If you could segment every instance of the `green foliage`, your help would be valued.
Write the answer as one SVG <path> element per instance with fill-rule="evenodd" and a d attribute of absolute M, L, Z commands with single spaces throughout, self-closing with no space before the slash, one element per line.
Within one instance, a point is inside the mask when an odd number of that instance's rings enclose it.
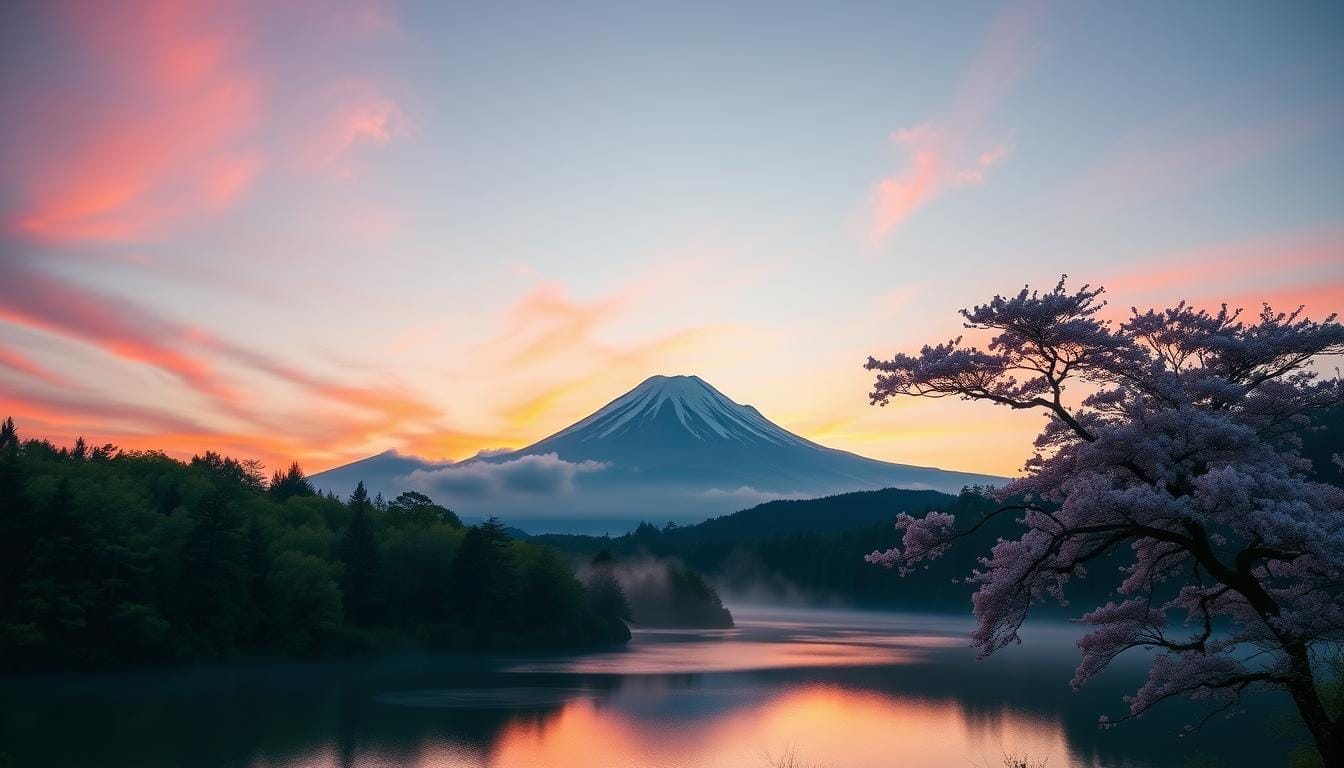
<path fill-rule="evenodd" d="M 294 461 L 286 472 L 276 471 L 271 480 L 269 490 L 271 497 L 277 501 L 282 502 L 297 496 L 311 496 L 315 494 L 315 490 L 302 471 L 298 463 Z"/>
<path fill-rule="evenodd" d="M 391 525 L 424 528 L 442 523 L 454 528 L 463 528 L 462 524 L 458 516 L 450 510 L 434 503 L 428 496 L 412 491 L 408 491 L 400 494 L 386 506 L 387 518 Z"/>
<path fill-rule="evenodd" d="M 467 530 L 455 514 L 418 493 L 404 493 L 385 505 L 369 499 L 362 486 L 348 502 L 317 494 L 296 463 L 266 484 L 259 464 L 208 453 L 184 464 L 157 452 L 119 451 L 114 446 L 59 448 L 45 441 L 21 441 L 11 419 L 0 422 L 0 671 L 136 663 L 164 663 L 264 655 L 311 656 L 397 648 L 576 646 L 624 642 L 629 634 L 621 618 L 597 613 L 584 586 L 554 553 L 526 542 L 511 541 L 497 520 Z"/>
<path fill-rule="evenodd" d="M 351 519 L 345 530 L 341 550 L 341 559 L 344 565 L 342 582 L 346 622 L 350 624 L 372 627 L 385 617 L 382 598 L 381 557 L 373 520 L 375 509 L 369 498 L 364 484 L 359 482 L 347 505 L 351 511 Z"/>

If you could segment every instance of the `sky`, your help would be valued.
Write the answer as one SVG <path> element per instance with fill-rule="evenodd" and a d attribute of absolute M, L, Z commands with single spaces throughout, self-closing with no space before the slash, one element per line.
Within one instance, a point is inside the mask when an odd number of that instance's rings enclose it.
<path fill-rule="evenodd" d="M 1027 458 L 1042 417 L 961 401 L 907 400 L 871 407 L 865 362 L 960 334 L 959 309 L 1029 285 L 1050 289 L 1059 278 L 1107 287 L 1111 313 L 1174 304 L 1298 307 L 1317 320 L 1344 308 L 1344 11 L 1340 3 L 708 3 L 76 2 L 4 3 L 0 22 L 0 414 L 13 415 L 23 436 L 154 449 L 183 457 L 209 450 L 317 471 L 389 449 L 442 460 L 531 443 L 583 417 L 653 374 L 695 374 L 805 438 L 888 461 L 1009 475 Z"/>

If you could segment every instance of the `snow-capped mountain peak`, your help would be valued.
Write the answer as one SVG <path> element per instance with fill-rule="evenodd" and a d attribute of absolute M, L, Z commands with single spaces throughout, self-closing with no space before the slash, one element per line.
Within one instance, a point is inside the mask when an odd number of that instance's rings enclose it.
<path fill-rule="evenodd" d="M 382 492 L 389 498 L 406 489 L 417 490 L 470 515 L 500 514 L 516 520 L 554 521 L 562 517 L 598 526 L 598 520 L 622 519 L 632 526 L 642 519 L 698 520 L 774 498 L 813 497 L 855 490 L 891 487 L 934 489 L 953 492 L 968 484 L 998 482 L 998 478 L 879 461 L 819 445 L 776 425 L 755 408 L 735 402 L 696 375 L 653 376 L 575 424 L 519 450 L 484 453 L 455 464 L 437 464 L 395 454 L 378 456 L 315 476 L 317 487 L 346 494 L 362 479 L 371 493 Z"/>
<path fill-rule="evenodd" d="M 679 425 L 691 436 L 701 441 L 722 440 L 750 443 L 761 441 L 785 445 L 812 445 L 808 442 L 765 419 L 754 407 L 737 404 L 696 375 L 655 375 L 585 419 L 554 435 L 544 442 L 564 438 L 586 441 L 613 438 L 631 430 L 644 429 L 657 422 L 664 409 L 669 409 Z"/>

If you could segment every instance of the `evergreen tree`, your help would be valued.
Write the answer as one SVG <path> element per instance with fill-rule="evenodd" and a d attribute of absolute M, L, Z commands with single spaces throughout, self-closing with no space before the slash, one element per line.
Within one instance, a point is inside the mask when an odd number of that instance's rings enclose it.
<path fill-rule="evenodd" d="M 266 582 L 271 572 L 271 557 L 265 534 L 258 515 L 254 513 L 249 520 L 244 541 L 244 555 L 247 589 L 251 611 L 243 630 L 244 637 L 251 645 L 265 636 L 266 620 L 270 608 Z"/>
<path fill-rule="evenodd" d="M 228 657 L 236 652 L 244 618 L 249 611 L 248 573 L 241 518 L 225 493 L 216 490 L 204 500 L 195 514 L 195 524 L 185 544 L 182 559 L 179 611 L 184 624 L 206 655 L 214 657 Z"/>
<path fill-rule="evenodd" d="M 14 451 L 16 454 L 19 446 L 19 439 L 16 427 L 12 417 L 7 417 L 0 425 L 0 451 Z"/>
<path fill-rule="evenodd" d="M 310 496 L 315 495 L 315 490 L 297 462 L 293 462 L 285 473 L 281 473 L 278 469 L 274 474 L 270 483 L 269 492 L 272 498 L 282 503 L 291 498 L 298 496 Z"/>
<path fill-rule="evenodd" d="M 383 617 L 380 583 L 381 561 L 373 517 L 374 509 L 362 480 L 357 486 L 349 501 L 351 517 L 342 542 L 341 555 L 345 567 L 343 582 L 345 616 L 347 623 L 359 626 L 371 626 L 380 622 Z"/>
<path fill-rule="evenodd" d="M 509 537 L 504 532 L 504 526 L 497 518 L 491 517 L 481 524 L 468 530 L 453 566 L 451 581 L 454 612 L 463 626 L 478 637 L 511 633 L 517 629 L 521 619 L 518 607 L 520 591 L 516 566 L 509 550 Z"/>
<path fill-rule="evenodd" d="M 9 616 L 18 591 L 21 577 L 35 540 L 34 521 L 30 504 L 24 492 L 24 477 L 19 455 L 19 438 L 12 418 L 7 418 L 0 426 L 0 616 Z"/>

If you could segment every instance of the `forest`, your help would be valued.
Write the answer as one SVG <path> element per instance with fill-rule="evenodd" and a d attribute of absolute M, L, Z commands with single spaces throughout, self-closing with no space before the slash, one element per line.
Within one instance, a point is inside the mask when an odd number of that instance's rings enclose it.
<path fill-rule="evenodd" d="M 260 465 L 207 452 L 184 463 L 157 451 L 122 451 L 111 445 L 58 447 L 45 440 L 21 439 L 11 418 L 0 425 L 0 667 L 3 671 L 215 660 L 248 657 L 309 657 L 427 649 L 573 648 L 626 642 L 630 635 L 611 599 L 598 599 L 551 549 L 511 538 L 497 519 L 467 528 L 454 513 L 421 494 L 407 491 L 394 499 L 370 498 L 361 486 L 346 500 L 316 492 L 297 464 L 266 478 Z"/>

